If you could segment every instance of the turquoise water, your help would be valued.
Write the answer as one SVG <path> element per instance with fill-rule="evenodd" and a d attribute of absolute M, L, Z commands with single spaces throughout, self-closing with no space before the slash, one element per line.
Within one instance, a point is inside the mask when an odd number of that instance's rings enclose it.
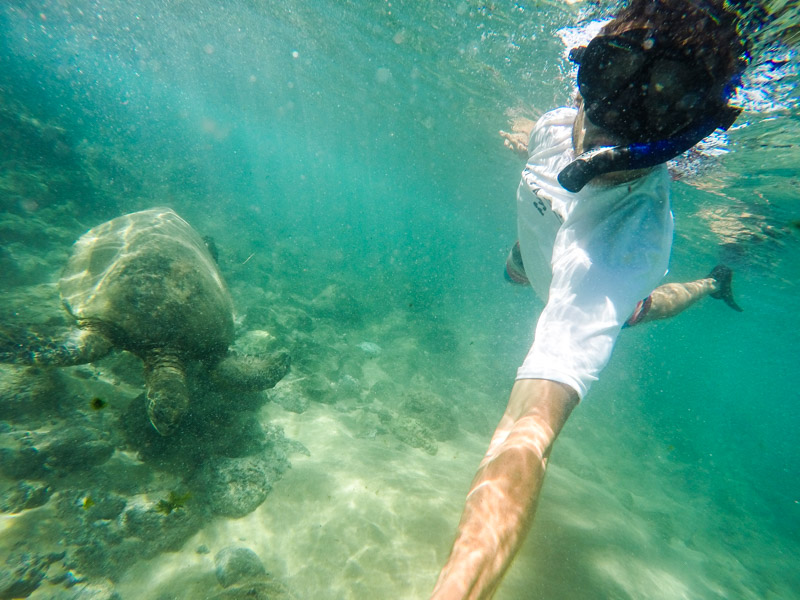
<path fill-rule="evenodd" d="M 298 598 L 426 597 L 449 548 L 464 494 L 504 405 L 517 367 L 527 351 L 540 301 L 503 281 L 502 266 L 515 237 L 515 193 L 522 162 L 502 146 L 497 130 L 508 128 L 509 113 L 534 115 L 568 102 L 572 88 L 558 32 L 586 15 L 587 5 L 556 2 L 258 2 L 79 2 L 8 3 L 0 9 L 0 124 L 5 142 L 0 188 L 3 319 L 9 327 L 64 324 L 54 284 L 76 238 L 106 219 L 154 206 L 170 206 L 220 248 L 220 268 L 233 293 L 238 331 L 268 331 L 293 353 L 293 369 L 259 414 L 305 446 L 244 529 L 221 518 L 201 517 L 189 535 L 134 564 L 102 545 L 93 571 L 85 560 L 72 570 L 83 583 L 70 589 L 56 580 L 57 561 L 32 598 L 73 597 L 82 586 L 105 585 L 125 598 L 196 597 L 186 582 L 210 582 L 216 551 L 238 542 L 256 550 L 270 573 Z M 558 441 L 533 533 L 499 593 L 499 598 L 800 598 L 796 559 L 800 543 L 800 458 L 796 442 L 800 411 L 794 380 L 798 356 L 798 190 L 800 117 L 795 72 L 788 68 L 777 95 L 759 112 L 746 112 L 710 172 L 673 184 L 676 235 L 669 281 L 701 278 L 723 257 L 734 269 L 740 315 L 709 299 L 676 319 L 626 331 L 609 366 Z M 39 478 L 51 487 L 49 503 L 9 515 L 4 524 L 7 553 L 69 551 L 69 543 L 33 524 L 68 517 L 46 512 L 70 493 L 98 498 L 111 475 L 100 466 L 62 474 L 51 470 Z M 93 396 L 108 398 L 111 423 L 142 389 L 137 362 L 122 355 L 92 368 L 68 368 L 48 390 L 53 405 L 82 407 Z M 378 417 L 410 393 L 431 394 L 456 410 L 460 429 L 433 454 L 411 446 Z M 149 484 L 116 493 L 156 500 L 174 484 L 181 461 L 174 457 L 129 468 Z M 4 416 L 4 448 L 18 431 L 49 432 L 56 426 L 39 414 Z M 40 376 L 7 368 L 4 392 Z M 330 535 L 315 535 L 314 513 L 329 515 Z M 360 473 L 367 497 L 348 478 Z M 113 456 L 137 452 L 121 443 Z M 4 490 L 16 482 L 6 469 Z M 325 293 L 335 298 L 326 313 Z"/>

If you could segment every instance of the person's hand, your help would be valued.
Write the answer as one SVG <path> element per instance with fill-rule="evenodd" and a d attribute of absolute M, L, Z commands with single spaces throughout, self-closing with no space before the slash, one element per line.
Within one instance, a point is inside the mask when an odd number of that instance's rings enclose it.
<path fill-rule="evenodd" d="M 522 116 L 517 116 L 510 119 L 511 132 L 500 130 L 499 135 L 503 138 L 505 147 L 526 158 L 528 154 L 527 144 L 532 130 L 535 125 L 535 121 Z"/>
<path fill-rule="evenodd" d="M 527 158 L 527 148 L 528 136 L 520 132 L 507 132 L 500 129 L 499 134 L 503 139 L 504 146 L 521 155 Z"/>

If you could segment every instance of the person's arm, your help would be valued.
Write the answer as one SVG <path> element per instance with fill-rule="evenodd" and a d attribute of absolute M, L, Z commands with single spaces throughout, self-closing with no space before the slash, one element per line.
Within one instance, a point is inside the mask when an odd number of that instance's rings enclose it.
<path fill-rule="evenodd" d="M 441 572 L 432 596 L 432 600 L 484 599 L 492 596 L 529 530 L 534 514 L 552 445 L 578 400 L 577 394 L 568 386 L 551 381 L 538 379 L 523 379 L 515 382 L 507 408 L 495 432 L 487 452 L 477 472 L 466 500 L 456 539 L 449 558 Z"/>

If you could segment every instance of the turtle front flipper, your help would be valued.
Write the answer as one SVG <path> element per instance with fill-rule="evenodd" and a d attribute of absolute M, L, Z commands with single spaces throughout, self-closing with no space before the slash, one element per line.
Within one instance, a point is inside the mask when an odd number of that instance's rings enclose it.
<path fill-rule="evenodd" d="M 174 432 L 187 409 L 189 404 L 189 396 L 186 381 L 183 362 L 177 355 L 166 352 L 154 351 L 144 357 L 145 371 L 147 413 L 151 423 L 158 433 L 164 436 L 170 435 Z"/>
<path fill-rule="evenodd" d="M 75 329 L 69 331 L 65 336 L 48 339 L 41 339 L 29 332 L 22 333 L 3 330 L 0 340 L 0 363 L 49 366 L 72 366 L 93 362 L 107 355 L 113 347 L 112 342 L 101 332 L 91 329 Z"/>
<path fill-rule="evenodd" d="M 284 351 L 280 351 L 264 357 L 231 353 L 217 365 L 213 372 L 213 380 L 219 386 L 239 391 L 259 391 L 274 387 L 288 372 L 290 365 L 290 355 Z"/>

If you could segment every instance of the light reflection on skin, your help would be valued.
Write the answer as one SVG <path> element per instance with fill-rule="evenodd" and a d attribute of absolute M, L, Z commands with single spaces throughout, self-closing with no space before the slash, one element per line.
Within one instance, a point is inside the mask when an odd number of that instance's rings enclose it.
<path fill-rule="evenodd" d="M 675 316 L 699 300 L 719 290 L 719 283 L 714 278 L 705 278 L 691 282 L 662 284 L 651 293 L 651 308 L 638 323 L 642 323 L 669 318 Z"/>
<path fill-rule="evenodd" d="M 490 598 L 499 584 L 512 556 L 520 546 L 531 525 L 552 444 L 578 401 L 577 394 L 568 386 L 552 381 L 537 379 L 526 379 L 515 382 L 508 406 L 497 428 L 469 492 L 451 557 L 441 574 L 432 598 L 439 600 L 462 598 Z"/>

